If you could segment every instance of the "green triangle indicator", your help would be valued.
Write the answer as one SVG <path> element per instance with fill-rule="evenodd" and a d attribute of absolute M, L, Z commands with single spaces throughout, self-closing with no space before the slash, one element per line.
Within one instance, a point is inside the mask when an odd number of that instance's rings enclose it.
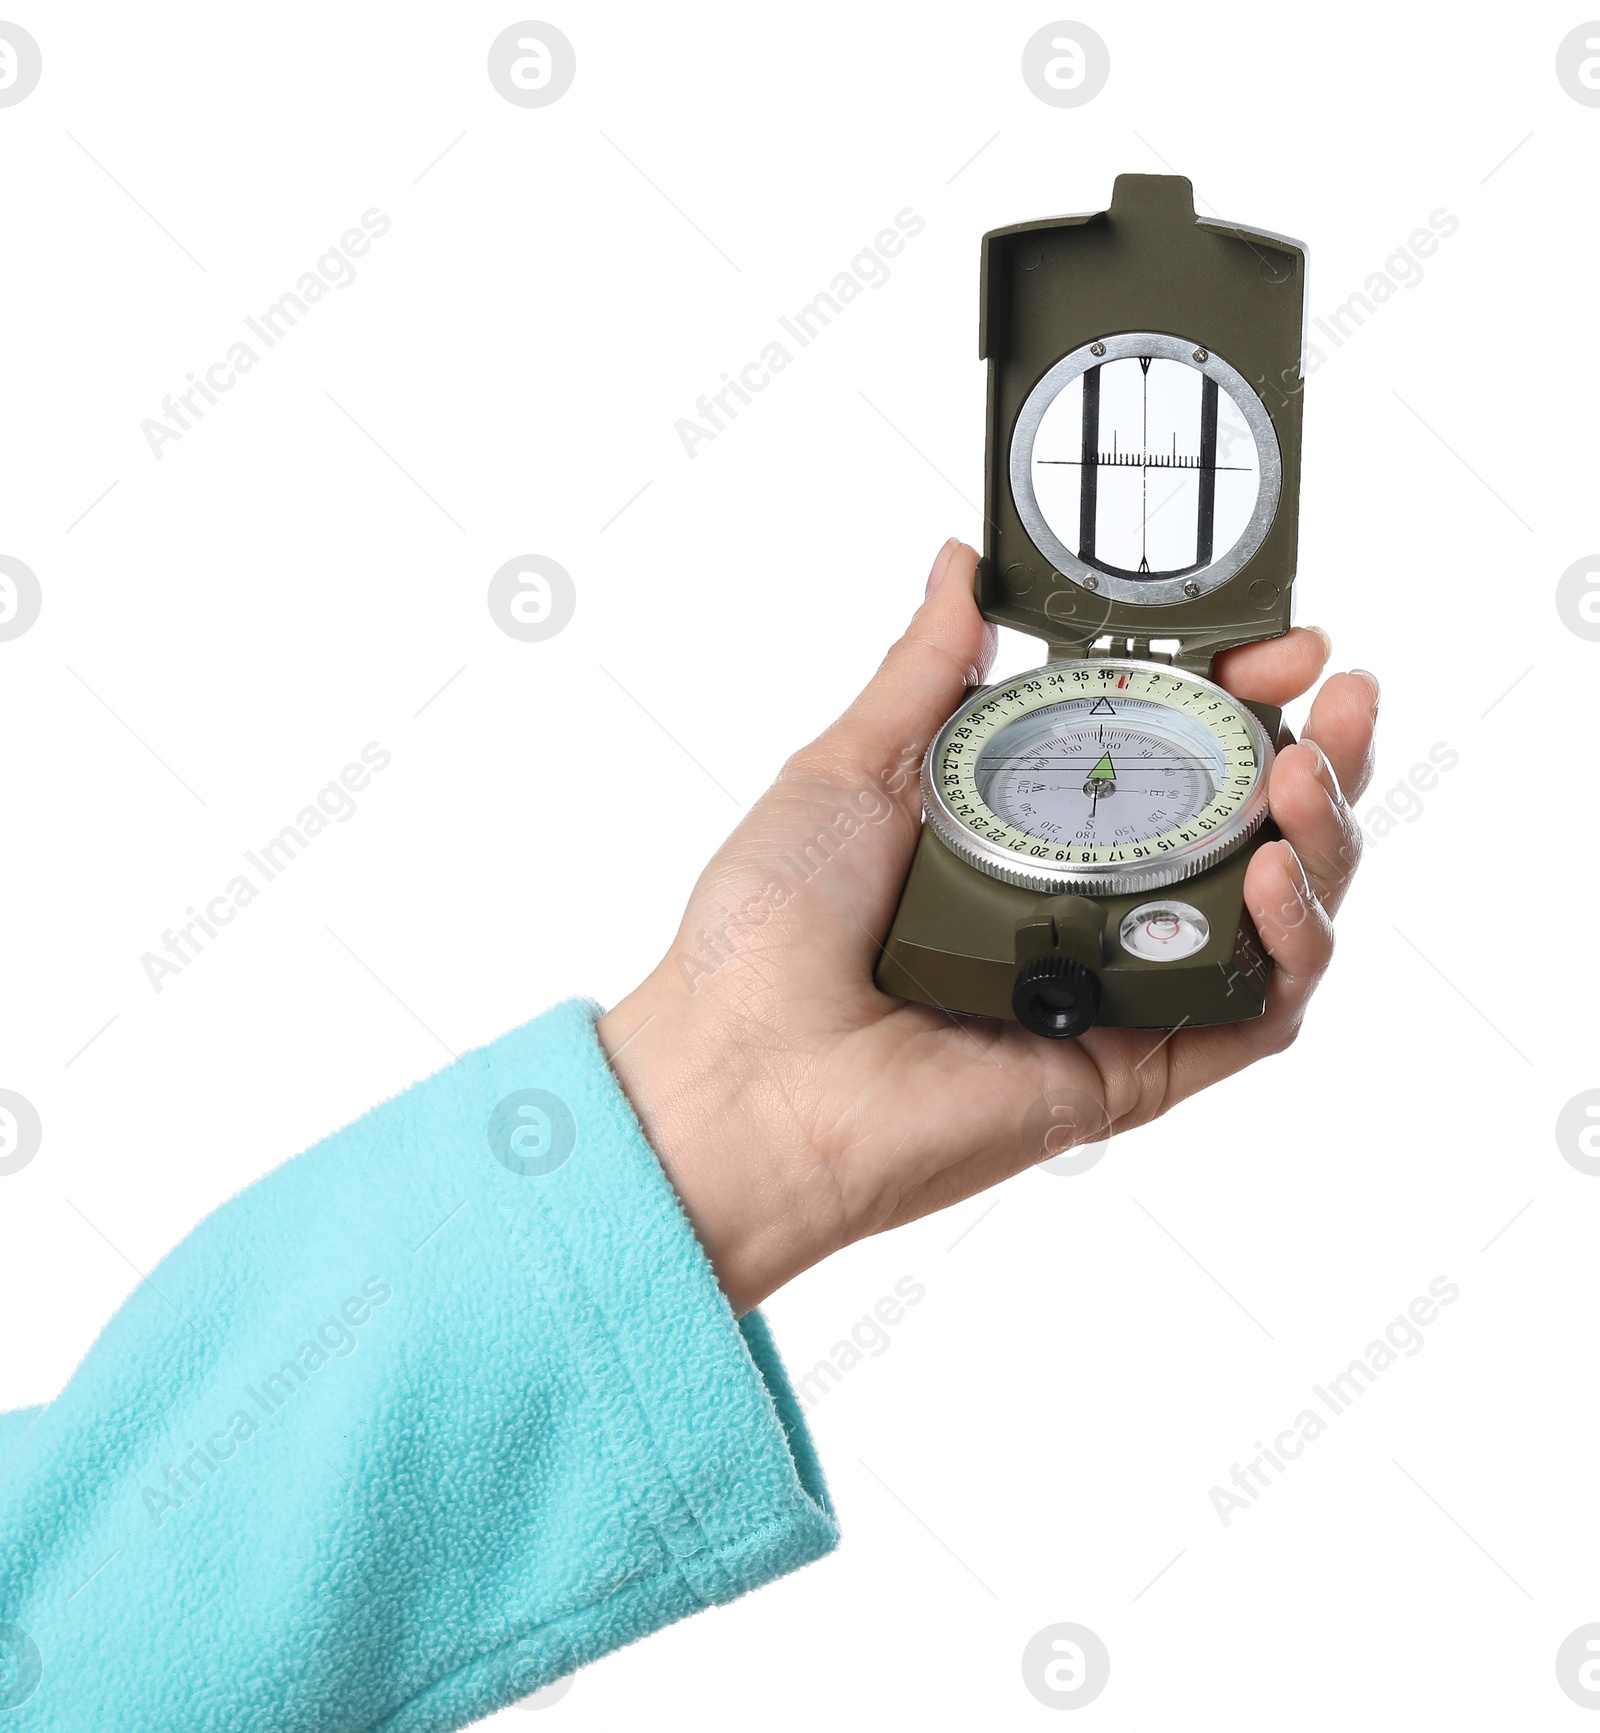
<path fill-rule="evenodd" d="M 1109 755 L 1105 754 L 1089 773 L 1089 779 L 1096 780 L 1115 781 L 1116 773 Z"/>

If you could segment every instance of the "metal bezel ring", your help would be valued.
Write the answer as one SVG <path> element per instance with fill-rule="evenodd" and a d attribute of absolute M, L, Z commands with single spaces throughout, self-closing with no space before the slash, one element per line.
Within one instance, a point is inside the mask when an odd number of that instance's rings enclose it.
<path fill-rule="evenodd" d="M 1159 889 L 1193 878 L 1236 850 L 1258 830 L 1268 815 L 1268 785 L 1276 751 L 1264 728 L 1242 700 L 1206 678 L 1168 665 L 1130 657 L 1060 660 L 1022 672 L 972 693 L 937 732 L 924 757 L 921 774 L 924 814 L 941 843 L 966 864 L 991 877 L 1020 888 L 1050 894 L 1113 895 Z M 936 765 L 953 728 L 967 714 L 996 694 L 1031 678 L 1080 668 L 1113 669 L 1178 677 L 1221 696 L 1236 708 L 1252 739 L 1258 766 L 1256 783 L 1237 812 L 1193 850 L 1165 856 L 1156 861 L 1110 865 L 1074 865 L 1025 859 L 973 832 L 946 804 L 936 781 Z M 1034 708 L 1045 709 L 1064 700 L 1051 697 Z"/>
<path fill-rule="evenodd" d="M 1282 492 L 1282 454 L 1271 416 L 1256 391 L 1234 367 L 1204 347 L 1186 339 L 1158 333 L 1134 332 L 1105 336 L 1072 351 L 1048 369 L 1031 390 L 1014 425 L 1009 454 L 1009 480 L 1019 518 L 1038 551 L 1062 575 L 1082 587 L 1121 602 L 1151 606 L 1180 604 L 1216 589 L 1237 574 L 1259 549 L 1276 515 Z M 1238 539 L 1221 557 L 1202 569 L 1165 577 L 1130 578 L 1112 574 L 1079 558 L 1052 532 L 1037 501 L 1032 478 L 1032 450 L 1043 415 L 1068 383 L 1093 368 L 1114 360 L 1145 356 L 1178 362 L 1215 380 L 1239 409 L 1255 440 L 1260 474 L 1256 507 Z"/>

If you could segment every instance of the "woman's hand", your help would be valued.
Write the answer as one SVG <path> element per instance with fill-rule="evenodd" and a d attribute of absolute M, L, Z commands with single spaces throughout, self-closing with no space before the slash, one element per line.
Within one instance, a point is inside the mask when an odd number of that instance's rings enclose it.
<path fill-rule="evenodd" d="M 952 540 L 935 560 L 925 601 L 862 695 L 834 725 L 795 755 L 700 875 L 673 946 L 647 979 L 599 1023 L 600 1038 L 737 1311 L 747 1310 L 800 1271 L 847 1244 L 955 1203 L 1060 1150 L 1027 1146 L 1023 1117 L 1046 1091 L 1068 1089 L 1105 1111 L 1083 1139 L 1133 1127 L 1294 1040 L 1333 949 L 1332 920 L 1359 860 L 1361 833 L 1348 805 L 1370 778 L 1378 689 L 1370 674 L 1334 674 L 1315 697 L 1303 743 L 1282 750 L 1270 774 L 1271 813 L 1284 838 L 1257 849 L 1246 876 L 1245 900 L 1275 966 L 1265 1014 L 1253 1021 L 1174 1034 L 1097 1026 L 1075 1042 L 1050 1042 L 1013 1024 L 960 1016 L 883 995 L 871 978 L 917 843 L 920 815 L 919 763 L 931 738 L 987 669 L 995 639 L 973 602 L 974 550 Z M 1237 696 L 1281 706 L 1307 691 L 1322 672 L 1330 647 L 1323 633 L 1300 629 L 1220 657 L 1215 677 Z"/>

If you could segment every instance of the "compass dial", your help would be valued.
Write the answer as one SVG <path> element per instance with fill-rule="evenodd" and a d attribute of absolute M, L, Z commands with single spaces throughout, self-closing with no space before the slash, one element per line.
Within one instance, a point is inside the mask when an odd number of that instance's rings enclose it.
<path fill-rule="evenodd" d="M 1255 716 L 1220 686 L 1165 666 L 1129 659 L 1053 663 L 978 693 L 940 730 L 924 765 L 924 806 L 939 838 L 963 860 L 994 877 L 1027 888 L 1101 894 L 1155 888 L 1189 877 L 1223 857 L 1255 831 L 1267 815 L 1266 778 L 1274 752 Z"/>

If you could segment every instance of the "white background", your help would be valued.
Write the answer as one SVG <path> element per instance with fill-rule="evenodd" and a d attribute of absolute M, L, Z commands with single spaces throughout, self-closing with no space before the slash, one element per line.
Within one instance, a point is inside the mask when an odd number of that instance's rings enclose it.
<path fill-rule="evenodd" d="M 1581 1725 L 1554 1678 L 1558 1642 L 1600 1612 L 1594 1472 L 1598 1182 L 1560 1159 L 1554 1117 L 1600 1075 L 1594 1052 L 1594 674 L 1600 650 L 1562 625 L 1554 585 L 1594 544 L 1594 182 L 1600 116 L 1558 85 L 1556 46 L 1585 15 L 1540 3 L 1487 14 L 1162 4 L 1082 14 L 1110 47 L 1110 83 L 1083 108 L 1049 108 L 1021 80 L 1023 42 L 1059 14 L 1024 6 L 561 7 L 578 78 L 551 108 L 514 108 L 488 82 L 488 43 L 525 13 L 492 6 L 43 7 L 17 14 L 45 56 L 39 89 L 0 117 L 7 242 L 3 548 L 41 578 L 40 621 L 0 651 L 6 823 L 0 1081 L 39 1107 L 44 1149 L 0 1186 L 0 1404 L 48 1400 L 133 1282 L 219 1201 L 370 1104 L 572 992 L 617 1000 L 665 947 L 698 867 L 792 749 L 839 712 L 904 624 L 945 535 L 979 539 L 984 373 L 976 353 L 978 237 L 993 225 L 1107 204 L 1117 171 L 1188 173 L 1203 209 L 1309 242 L 1311 313 L 1327 315 L 1443 207 L 1460 230 L 1310 378 L 1298 614 L 1384 680 L 1383 748 L 1367 814 L 1441 741 L 1460 762 L 1374 847 L 1340 925 L 1341 953 L 1297 1049 L 1120 1142 L 1081 1178 L 1025 1173 L 992 1196 L 838 1256 L 768 1308 L 798 1375 L 907 1275 L 927 1294 L 811 1415 L 847 1537 L 834 1560 L 601 1662 L 544 1714 L 576 1730 L 691 1716 L 707 1727 L 1048 1724 L 1019 1672 L 1026 1640 L 1061 1619 L 1093 1627 L 1112 1654 L 1103 1728 Z M 139 961 L 372 739 L 394 754 L 348 823 L 335 825 L 158 996 Z M 691 462 L 673 428 L 906 206 L 927 219 L 893 269 Z M 1207 1495 L 1441 1274 L 1461 1297 L 1268 1493 L 1224 1529 Z M 392 231 L 203 421 L 154 459 L 139 428 L 374 205 Z M 515 643 L 488 615 L 489 575 L 524 552 L 560 560 L 578 588 L 574 623 L 546 644 Z M 725 713 L 720 677 L 759 657 L 764 708 Z M 598 808 L 612 843 L 578 853 L 567 827 Z M 550 746 L 555 712 L 586 718 Z M 1038 659 L 1010 637 L 1003 669 Z"/>

